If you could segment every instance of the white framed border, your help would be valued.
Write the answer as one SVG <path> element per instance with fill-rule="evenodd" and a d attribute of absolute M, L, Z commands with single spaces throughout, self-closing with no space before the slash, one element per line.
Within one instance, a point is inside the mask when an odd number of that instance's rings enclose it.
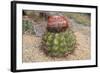
<path fill-rule="evenodd" d="M 96 33 L 96 8 L 90 8 L 83 6 L 85 7 L 79 7 L 75 6 L 77 7 L 66 6 L 68 5 L 64 6 L 57 6 L 59 5 L 55 6 L 51 5 L 47 5 L 31 4 L 24 4 L 18 3 L 20 4 L 16 4 L 16 29 L 17 27 L 16 32 L 16 37 L 17 35 L 16 42 L 16 46 L 17 44 L 16 49 L 16 70 L 32 69 L 36 69 L 49 68 L 64 67 L 73 67 L 78 66 L 76 67 L 81 66 L 96 65 L 96 35 L 95 37 Z M 36 10 L 49 11 L 53 11 L 68 12 L 78 12 L 82 13 L 80 12 L 84 13 L 82 12 L 87 13 L 91 13 L 91 59 L 89 60 L 79 60 L 67 61 L 63 61 L 49 62 L 45 62 L 29 63 L 22 63 L 22 10 Z"/>

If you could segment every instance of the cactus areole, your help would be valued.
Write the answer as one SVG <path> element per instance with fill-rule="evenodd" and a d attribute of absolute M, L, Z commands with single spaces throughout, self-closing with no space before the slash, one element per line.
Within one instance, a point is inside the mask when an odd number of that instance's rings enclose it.
<path fill-rule="evenodd" d="M 67 19 L 63 16 L 49 16 L 48 19 L 47 27 L 48 31 L 53 31 L 54 33 L 54 31 L 58 32 L 65 31 L 68 27 L 68 19 Z"/>

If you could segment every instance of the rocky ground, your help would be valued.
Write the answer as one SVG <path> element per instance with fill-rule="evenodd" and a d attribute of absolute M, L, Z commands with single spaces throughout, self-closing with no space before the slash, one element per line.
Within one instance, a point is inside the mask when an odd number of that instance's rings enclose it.
<path fill-rule="evenodd" d="M 53 61 L 58 61 L 67 60 L 65 61 L 70 60 L 83 60 L 90 59 L 91 57 L 90 52 L 91 54 L 90 50 L 91 52 L 90 45 L 90 26 L 85 26 L 81 24 L 76 23 L 75 21 L 71 19 L 70 21 L 71 23 L 70 25 L 72 29 L 73 30 L 75 35 L 76 35 L 77 45 L 77 46 L 72 54 L 69 54 L 68 56 L 60 58 L 52 58 L 48 56 L 47 57 L 41 49 L 40 50 L 41 38 L 39 37 L 34 36 L 36 35 L 32 35 L 24 34 L 23 37 L 23 54 L 22 52 L 23 58 L 23 62 L 38 62 Z"/>

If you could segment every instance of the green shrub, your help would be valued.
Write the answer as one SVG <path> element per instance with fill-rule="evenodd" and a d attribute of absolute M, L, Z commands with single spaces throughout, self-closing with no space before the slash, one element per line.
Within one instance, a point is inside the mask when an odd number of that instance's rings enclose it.
<path fill-rule="evenodd" d="M 48 32 L 44 35 L 43 40 L 43 47 L 41 48 L 44 48 L 45 53 L 50 56 L 55 57 L 60 57 L 66 55 L 64 54 L 68 54 L 72 52 L 75 48 L 76 40 L 75 36 L 72 31 L 68 29 L 68 30 L 65 31 L 67 32 L 62 32 L 58 33 Z"/>
<path fill-rule="evenodd" d="M 23 34 L 27 32 L 28 33 L 34 34 L 34 30 L 32 24 L 33 23 L 28 20 L 23 20 L 22 23 Z"/>

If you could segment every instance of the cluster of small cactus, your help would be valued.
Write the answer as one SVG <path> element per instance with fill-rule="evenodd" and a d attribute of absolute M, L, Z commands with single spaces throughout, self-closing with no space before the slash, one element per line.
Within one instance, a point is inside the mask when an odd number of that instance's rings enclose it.
<path fill-rule="evenodd" d="M 32 22 L 28 20 L 23 20 L 22 22 L 22 26 L 23 34 L 27 32 L 27 33 L 34 34 L 35 32 L 34 31 Z"/>
<path fill-rule="evenodd" d="M 76 40 L 74 33 L 69 29 L 68 29 L 64 32 L 49 32 L 48 30 L 48 32 L 44 34 L 43 38 L 43 42 L 41 43 L 43 43 L 43 47 L 46 54 L 52 57 L 61 57 L 67 55 L 72 52 L 75 48 Z"/>

